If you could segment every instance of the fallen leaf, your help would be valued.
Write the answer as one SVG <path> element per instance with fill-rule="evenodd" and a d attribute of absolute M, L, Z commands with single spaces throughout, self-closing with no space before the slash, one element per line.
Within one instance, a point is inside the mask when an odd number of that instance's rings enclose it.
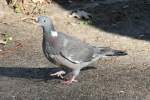
<path fill-rule="evenodd" d="M 17 13 L 21 13 L 22 11 L 21 7 L 19 7 L 21 6 L 17 4 L 15 5 L 14 6 L 14 11 Z"/>

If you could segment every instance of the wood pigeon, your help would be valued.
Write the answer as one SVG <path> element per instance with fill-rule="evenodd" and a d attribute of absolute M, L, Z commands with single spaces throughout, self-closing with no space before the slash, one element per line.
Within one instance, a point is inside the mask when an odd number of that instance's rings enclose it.
<path fill-rule="evenodd" d="M 103 57 L 110 56 L 118 56 L 127 55 L 127 53 L 123 51 L 118 50 L 114 50 L 110 48 L 106 47 L 96 47 L 91 45 L 87 43 L 85 43 L 78 39 L 67 35 L 61 32 L 57 32 L 55 29 L 51 19 L 49 17 L 45 16 L 39 16 L 37 19 L 37 21 L 43 29 L 43 51 L 46 57 L 50 62 L 68 67 L 68 68 L 72 69 L 73 73 L 73 77 L 69 80 L 68 80 L 63 83 L 70 84 L 74 82 L 77 82 L 76 77 L 78 76 L 81 69 L 98 60 Z M 59 71 L 50 75 L 53 76 L 55 75 L 63 78 L 63 76 L 65 73 L 65 71 Z"/>

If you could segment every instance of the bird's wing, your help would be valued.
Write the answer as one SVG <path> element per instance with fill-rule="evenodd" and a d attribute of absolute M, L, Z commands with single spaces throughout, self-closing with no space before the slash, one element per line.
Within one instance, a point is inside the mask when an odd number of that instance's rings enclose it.
<path fill-rule="evenodd" d="M 69 36 L 67 36 L 63 34 L 61 34 L 61 38 L 64 38 L 60 41 L 62 44 L 61 43 L 62 47 L 62 48 L 60 52 L 61 56 L 62 56 L 66 59 L 72 62 L 73 63 L 79 63 L 91 61 L 93 59 L 94 51 L 93 47 L 88 44 L 85 43 L 79 40 Z"/>

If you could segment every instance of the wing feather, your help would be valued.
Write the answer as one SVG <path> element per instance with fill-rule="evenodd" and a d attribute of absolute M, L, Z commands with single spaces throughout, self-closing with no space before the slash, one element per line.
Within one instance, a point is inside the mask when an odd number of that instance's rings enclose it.
<path fill-rule="evenodd" d="M 66 36 L 65 34 L 61 34 L 64 36 L 61 36 L 60 40 L 58 41 L 60 41 L 62 45 L 61 45 L 62 47 L 60 48 L 62 48 L 60 52 L 61 56 L 62 56 L 73 63 L 78 63 L 87 62 L 93 59 L 94 51 L 93 47 L 90 45 L 86 43 L 82 42 L 82 41 L 69 36 Z M 64 44 L 66 45 L 63 45 Z"/>

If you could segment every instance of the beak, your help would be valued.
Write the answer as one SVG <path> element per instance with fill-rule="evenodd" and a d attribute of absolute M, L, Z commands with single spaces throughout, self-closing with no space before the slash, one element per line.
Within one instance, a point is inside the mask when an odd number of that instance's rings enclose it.
<path fill-rule="evenodd" d="M 38 22 L 38 18 L 37 16 L 34 20 L 37 25 L 40 26 L 41 26 Z"/>
<path fill-rule="evenodd" d="M 34 19 L 34 20 L 36 24 L 36 25 L 40 26 L 42 25 L 38 23 L 38 17 L 37 17 L 35 18 Z"/>
<path fill-rule="evenodd" d="M 34 19 L 37 24 L 38 22 L 38 17 L 37 17 Z"/>

